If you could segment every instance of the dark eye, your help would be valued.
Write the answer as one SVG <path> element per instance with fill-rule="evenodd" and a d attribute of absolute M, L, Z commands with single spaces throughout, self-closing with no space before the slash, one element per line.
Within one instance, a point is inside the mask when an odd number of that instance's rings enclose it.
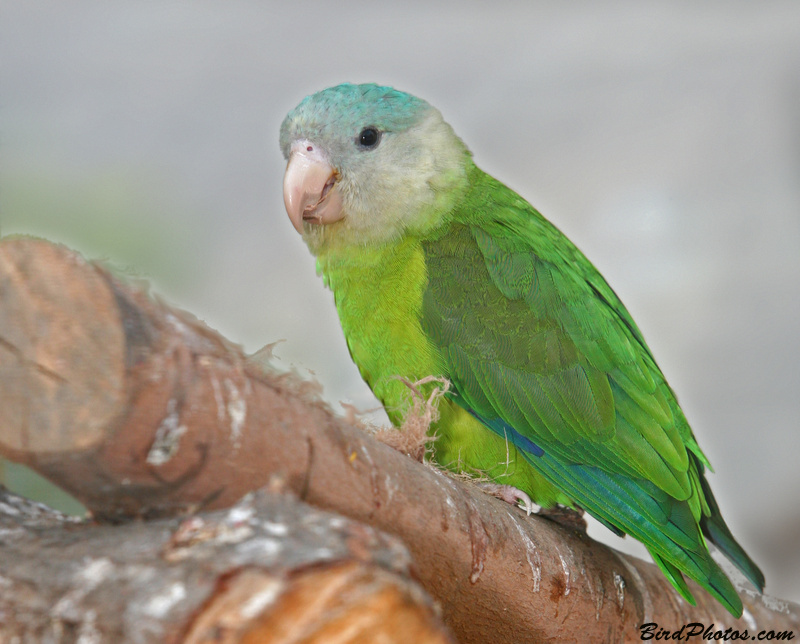
<path fill-rule="evenodd" d="M 375 127 L 368 127 L 361 131 L 358 137 L 358 143 L 360 147 L 367 149 L 371 149 L 376 147 L 380 141 L 381 134 Z"/>

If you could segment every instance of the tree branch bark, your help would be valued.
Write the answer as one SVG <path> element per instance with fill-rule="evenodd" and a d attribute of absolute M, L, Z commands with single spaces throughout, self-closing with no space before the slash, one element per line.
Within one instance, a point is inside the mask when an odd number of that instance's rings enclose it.
<path fill-rule="evenodd" d="M 671 631 L 691 622 L 755 632 L 765 629 L 800 631 L 800 610 L 794 605 L 741 590 L 746 615 L 736 621 L 696 584 L 689 582 L 699 606 L 685 604 L 656 567 L 596 543 L 582 533 L 522 512 L 396 452 L 331 413 L 294 378 L 266 371 L 200 322 L 116 280 L 108 272 L 61 247 L 30 239 L 0 241 L 0 453 L 32 467 L 76 496 L 99 518 L 119 520 L 132 516 L 151 517 L 230 506 L 246 492 L 272 482 L 312 505 L 366 523 L 400 538 L 412 553 L 414 574 L 439 603 L 444 618 L 460 642 L 639 641 L 641 624 L 652 622 Z"/>
<path fill-rule="evenodd" d="M 409 576 L 410 556 L 400 541 L 365 525 L 309 507 L 295 498 L 262 492 L 249 496 L 229 510 L 197 515 L 185 520 L 159 520 L 115 526 L 76 522 L 0 490 L 0 528 L 3 532 L 3 556 L 0 563 L 0 640 L 11 642 L 81 641 L 243 644 L 287 644 L 286 634 L 302 632 L 308 644 L 327 644 L 332 641 L 443 644 L 453 643 L 435 611 L 432 601 Z"/>

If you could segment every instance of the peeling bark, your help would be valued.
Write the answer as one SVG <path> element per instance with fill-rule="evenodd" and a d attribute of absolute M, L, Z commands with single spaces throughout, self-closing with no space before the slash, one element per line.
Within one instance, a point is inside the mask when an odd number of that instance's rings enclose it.
<path fill-rule="evenodd" d="M 247 491 L 269 484 L 295 494 L 312 506 L 332 511 L 399 537 L 413 556 L 413 574 L 440 605 L 443 618 L 460 642 L 639 641 L 639 626 L 650 621 L 671 630 L 693 621 L 724 628 L 792 630 L 800 635 L 800 609 L 791 604 L 742 590 L 746 614 L 736 621 L 695 583 L 688 583 L 699 604 L 691 608 L 674 591 L 657 567 L 598 544 L 579 531 L 523 512 L 401 454 L 334 415 L 290 377 L 267 372 L 201 323 L 117 281 L 101 268 L 84 262 L 67 250 L 38 241 L 19 239 L 0 242 L 0 453 L 31 466 L 75 495 L 99 518 L 121 520 L 134 516 L 154 517 L 230 506 Z"/>
<path fill-rule="evenodd" d="M 203 643 L 285 643 L 302 641 L 312 644 L 368 642 L 442 644 L 453 642 L 435 611 L 432 599 L 409 577 L 410 556 L 400 541 L 361 524 L 309 507 L 293 497 L 261 492 L 247 497 L 231 509 L 180 520 L 159 520 L 113 527 L 72 520 L 0 490 L 0 528 L 4 555 L 0 563 L 0 640 L 26 642 Z"/>

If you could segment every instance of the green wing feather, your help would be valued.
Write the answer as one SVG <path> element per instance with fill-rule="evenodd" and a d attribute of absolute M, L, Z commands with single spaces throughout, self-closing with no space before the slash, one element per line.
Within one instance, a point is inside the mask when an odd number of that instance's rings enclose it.
<path fill-rule="evenodd" d="M 428 279 L 422 306 L 422 327 L 442 354 L 455 390 L 454 400 L 490 428 L 512 440 L 539 473 L 603 523 L 644 543 L 664 573 L 687 600 L 694 603 L 681 572 L 696 580 L 736 615 L 741 614 L 741 602 L 730 582 L 710 556 L 703 535 L 719 546 L 759 589 L 763 587 L 763 575 L 734 540 L 721 517 L 703 474 L 707 461 L 640 332 L 618 297 L 584 255 L 561 233 L 515 193 L 473 166 L 471 189 L 444 234 L 423 243 Z"/>

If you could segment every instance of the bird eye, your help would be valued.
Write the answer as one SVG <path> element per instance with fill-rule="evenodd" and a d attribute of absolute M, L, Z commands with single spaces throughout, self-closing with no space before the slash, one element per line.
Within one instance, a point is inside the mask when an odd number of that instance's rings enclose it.
<path fill-rule="evenodd" d="M 374 149 L 378 144 L 382 135 L 375 127 L 368 127 L 361 131 L 358 137 L 358 143 L 360 147 L 367 149 Z"/>

